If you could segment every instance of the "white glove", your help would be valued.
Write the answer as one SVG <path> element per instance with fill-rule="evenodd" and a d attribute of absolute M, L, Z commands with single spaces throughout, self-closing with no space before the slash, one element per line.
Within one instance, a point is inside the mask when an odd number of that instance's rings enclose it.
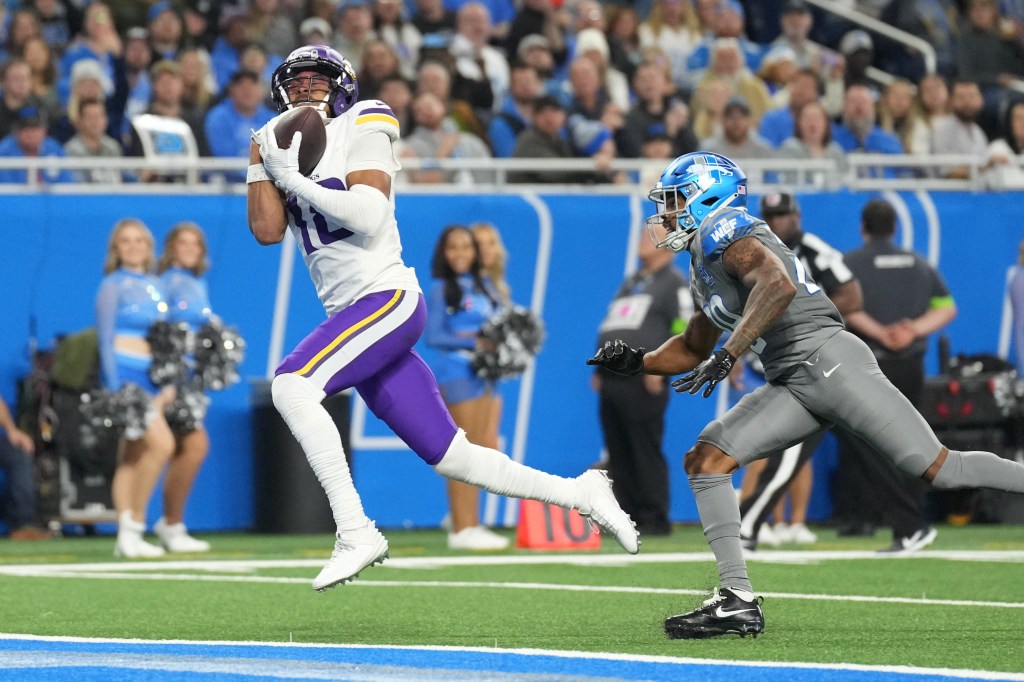
<path fill-rule="evenodd" d="M 293 136 L 290 146 L 286 149 L 281 149 L 278 145 L 276 137 L 271 130 L 262 130 L 253 134 L 253 139 L 257 141 L 260 146 L 260 153 L 267 172 L 274 180 L 276 185 L 282 190 L 291 193 L 298 184 L 302 182 L 304 178 L 299 171 L 299 152 L 302 136 L 301 132 L 296 132 Z"/>

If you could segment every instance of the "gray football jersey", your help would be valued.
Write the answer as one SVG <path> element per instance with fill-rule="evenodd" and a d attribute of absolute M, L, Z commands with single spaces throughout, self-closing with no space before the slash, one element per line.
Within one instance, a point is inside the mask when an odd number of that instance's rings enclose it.
<path fill-rule="evenodd" d="M 830 338 L 845 327 L 839 312 L 822 290 L 807 273 L 801 262 L 774 234 L 763 221 L 749 214 L 745 209 L 727 207 L 710 215 L 702 222 L 690 244 L 691 266 L 690 286 L 695 306 L 699 306 L 715 325 L 726 331 L 733 331 L 741 320 L 749 292 L 740 281 L 727 272 L 722 261 L 722 256 L 728 247 L 740 239 L 751 237 L 757 239 L 782 261 L 797 291 L 789 306 L 767 331 L 750 348 L 761 358 L 767 380 L 772 381 L 779 378 L 795 363 L 807 358 Z"/>

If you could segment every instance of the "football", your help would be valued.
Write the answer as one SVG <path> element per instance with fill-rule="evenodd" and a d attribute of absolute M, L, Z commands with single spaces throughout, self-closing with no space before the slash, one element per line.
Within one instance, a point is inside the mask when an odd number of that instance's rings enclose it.
<path fill-rule="evenodd" d="M 299 170 L 302 175 L 308 177 L 313 171 L 321 159 L 326 149 L 326 128 L 320 114 L 312 107 L 304 106 L 289 111 L 282 115 L 274 127 L 274 132 L 278 145 L 282 149 L 288 149 L 296 132 L 301 132 L 302 136 L 299 154 Z"/>

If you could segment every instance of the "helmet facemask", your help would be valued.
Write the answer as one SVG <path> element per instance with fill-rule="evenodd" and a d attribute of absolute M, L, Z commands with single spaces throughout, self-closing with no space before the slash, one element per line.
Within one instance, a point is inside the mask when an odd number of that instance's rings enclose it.
<path fill-rule="evenodd" d="M 280 111 L 291 110 L 300 106 L 313 106 L 326 118 L 340 116 L 358 101 L 358 88 L 354 71 L 350 63 L 340 53 L 326 46 L 305 46 L 294 51 L 274 72 L 271 83 L 272 99 Z M 326 93 L 321 97 L 312 95 L 314 84 L 320 92 L 326 87 Z M 294 101 L 290 97 L 305 94 Z"/>
<path fill-rule="evenodd" d="M 657 248 L 668 248 L 676 253 L 686 249 L 700 224 L 688 209 L 690 203 L 700 196 L 702 189 L 696 181 L 683 185 L 675 185 L 664 187 L 660 183 L 649 193 L 648 198 L 655 203 L 656 213 L 648 218 L 646 222 L 648 234 Z"/>

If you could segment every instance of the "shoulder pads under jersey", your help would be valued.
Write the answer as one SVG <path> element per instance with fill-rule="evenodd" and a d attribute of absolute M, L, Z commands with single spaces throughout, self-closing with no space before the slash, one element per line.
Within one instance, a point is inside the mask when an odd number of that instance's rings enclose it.
<path fill-rule="evenodd" d="M 351 120 L 355 134 L 362 134 L 372 132 L 382 132 L 388 135 L 392 142 L 398 141 L 400 134 L 399 122 L 392 109 L 382 101 L 376 100 L 367 100 L 356 103 L 345 115 Z"/>
<path fill-rule="evenodd" d="M 705 259 L 709 261 L 719 258 L 730 245 L 739 239 L 756 234 L 762 230 L 767 229 L 764 222 L 740 208 L 725 208 L 708 216 L 701 225 L 698 232 L 698 236 Z"/>

